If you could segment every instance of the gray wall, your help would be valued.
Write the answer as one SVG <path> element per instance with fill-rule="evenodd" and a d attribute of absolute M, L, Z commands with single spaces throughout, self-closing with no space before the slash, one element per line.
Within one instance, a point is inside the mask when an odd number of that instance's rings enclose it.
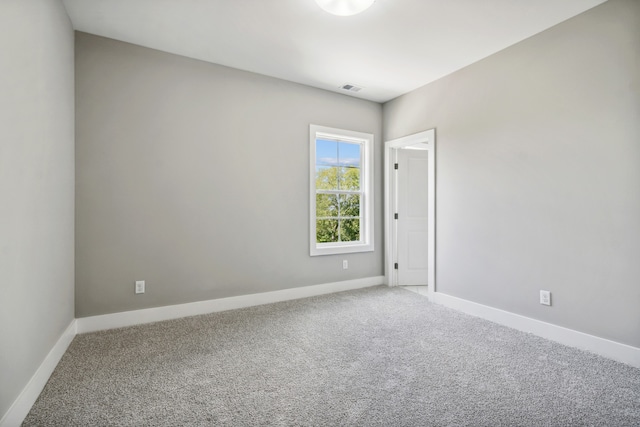
<path fill-rule="evenodd" d="M 437 147 L 437 285 L 440 292 L 635 346 L 640 346 L 640 62 L 640 2 L 633 0 L 613 0 L 442 79 L 383 105 L 384 139 L 388 140 L 436 127 Z M 538 292 L 541 288 L 552 291 L 553 307 L 539 306 Z"/>
<path fill-rule="evenodd" d="M 76 317 L 254 293 L 379 275 L 383 275 L 382 246 L 381 105 L 238 70 L 227 68 L 83 33 L 76 33 L 76 181 Z M 376 249 L 374 253 L 316 257 L 309 257 L 308 192 L 309 127 L 310 123 L 373 133 L 376 139 Z M 134 295 L 134 280 L 146 280 L 147 292 L 143 295 Z M 349 270 L 342 270 L 342 259 L 349 259 Z"/>
<path fill-rule="evenodd" d="M 26 1 L 20 0 L 2 0 L 0 4 L 0 163 L 0 420 L 7 411 L 73 318 L 74 292 L 74 192 L 73 91 L 74 87 L 73 30 L 61 2 L 57 0 Z"/>

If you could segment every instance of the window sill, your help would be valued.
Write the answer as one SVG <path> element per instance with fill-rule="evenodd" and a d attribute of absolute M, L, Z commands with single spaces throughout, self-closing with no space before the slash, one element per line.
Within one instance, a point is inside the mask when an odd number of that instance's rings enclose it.
<path fill-rule="evenodd" d="M 327 245 L 312 247 L 310 251 L 310 256 L 334 255 L 339 254 L 355 253 L 370 252 L 374 251 L 374 244 L 356 244 L 346 245 Z"/>

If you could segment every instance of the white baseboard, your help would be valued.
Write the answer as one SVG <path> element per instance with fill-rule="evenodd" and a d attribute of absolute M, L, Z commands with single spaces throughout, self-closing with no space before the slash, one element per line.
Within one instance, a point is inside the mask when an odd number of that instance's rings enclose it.
<path fill-rule="evenodd" d="M 525 332 L 530 333 L 569 346 L 589 351 L 597 354 L 632 366 L 640 368 L 640 348 L 635 347 L 602 338 L 527 317 L 510 312 L 462 299 L 438 292 L 433 292 L 432 302 L 475 316 Z"/>
<path fill-rule="evenodd" d="M 18 397 L 0 421 L 0 427 L 19 427 L 38 397 L 65 352 L 76 334 L 153 322 L 253 306 L 351 290 L 384 284 L 384 276 L 371 277 L 283 290 L 190 303 L 81 318 L 73 320 L 50 351 L 44 360 Z"/>
<path fill-rule="evenodd" d="M 235 309 L 272 303 L 338 292 L 380 285 L 385 283 L 384 276 L 370 277 L 324 284 L 301 287 L 275 291 L 189 303 L 145 309 L 94 316 L 76 319 L 77 323 L 77 333 L 84 333 L 154 322 Z"/>
<path fill-rule="evenodd" d="M 67 349 L 76 334 L 76 320 L 73 320 L 66 329 L 50 351 L 15 401 L 0 421 L 0 427 L 16 427 L 20 426 L 43 389 L 57 365 Z"/>
<path fill-rule="evenodd" d="M 285 301 L 386 284 L 384 275 L 366 278 L 233 297 L 132 311 L 75 319 L 68 326 L 23 390 L 0 421 L 0 427 L 9 427 L 20 426 L 76 334 L 172 319 Z M 640 368 L 640 348 L 634 347 L 523 316 L 434 291 L 431 298 L 433 302 L 500 324 L 570 346 L 590 351 L 605 357 Z"/>

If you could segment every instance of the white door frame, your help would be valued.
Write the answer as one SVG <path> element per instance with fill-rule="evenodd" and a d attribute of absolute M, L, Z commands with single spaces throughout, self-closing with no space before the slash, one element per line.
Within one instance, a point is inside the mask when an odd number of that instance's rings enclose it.
<path fill-rule="evenodd" d="M 428 281 L 427 296 L 431 301 L 436 290 L 435 253 L 435 247 L 436 237 L 435 233 L 436 209 L 435 179 L 436 173 L 436 153 L 435 128 L 421 132 L 385 142 L 384 161 L 384 168 L 385 194 L 384 201 L 385 222 L 384 226 L 385 234 L 385 277 L 387 286 L 397 286 L 397 275 L 394 265 L 397 248 L 397 228 L 394 216 L 397 197 L 397 182 L 395 174 L 391 172 L 396 161 L 396 149 L 426 144 L 428 148 L 428 241 Z"/>

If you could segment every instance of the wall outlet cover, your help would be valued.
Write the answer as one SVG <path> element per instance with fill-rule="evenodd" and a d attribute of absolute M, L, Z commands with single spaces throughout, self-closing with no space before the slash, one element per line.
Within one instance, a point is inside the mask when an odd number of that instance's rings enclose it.
<path fill-rule="evenodd" d="M 141 294 L 145 293 L 145 281 L 136 281 L 135 284 L 135 294 Z"/>
<path fill-rule="evenodd" d="M 551 304 L 551 292 L 549 291 L 544 290 L 540 290 L 540 304 L 550 306 Z"/>

